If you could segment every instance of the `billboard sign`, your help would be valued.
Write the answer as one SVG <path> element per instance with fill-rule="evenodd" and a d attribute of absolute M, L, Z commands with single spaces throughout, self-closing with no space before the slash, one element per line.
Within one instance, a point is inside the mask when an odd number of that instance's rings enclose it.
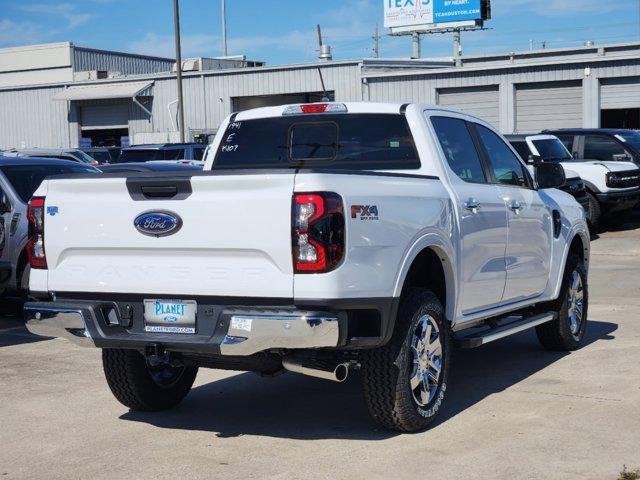
<path fill-rule="evenodd" d="M 387 28 L 404 30 L 408 27 L 413 27 L 417 30 L 445 28 L 450 24 L 465 22 L 483 21 L 483 0 L 384 0 L 384 26 Z"/>

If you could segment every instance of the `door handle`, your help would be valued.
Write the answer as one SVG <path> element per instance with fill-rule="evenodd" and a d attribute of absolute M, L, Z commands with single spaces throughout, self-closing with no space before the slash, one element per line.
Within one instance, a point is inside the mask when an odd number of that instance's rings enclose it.
<path fill-rule="evenodd" d="M 464 204 L 465 208 L 473 213 L 477 213 L 477 211 L 481 208 L 481 204 L 475 199 L 471 198 L 466 202 Z"/>
<path fill-rule="evenodd" d="M 513 200 L 509 205 L 509 209 L 513 211 L 514 213 L 518 214 L 522 208 L 522 206 L 517 200 Z"/>

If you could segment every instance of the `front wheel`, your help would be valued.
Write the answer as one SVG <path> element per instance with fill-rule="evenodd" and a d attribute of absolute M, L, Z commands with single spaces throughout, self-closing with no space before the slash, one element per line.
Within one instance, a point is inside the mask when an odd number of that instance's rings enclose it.
<path fill-rule="evenodd" d="M 173 366 L 168 364 L 150 365 L 142 354 L 135 350 L 113 349 L 103 349 L 102 354 L 104 372 L 108 384 L 113 394 L 120 403 L 133 410 L 150 411 L 158 411 L 170 409 L 179 404 L 189 392 L 197 375 L 197 367 Z"/>
<path fill-rule="evenodd" d="M 451 354 L 451 345 L 448 324 L 445 320 L 442 305 L 438 299 L 432 292 L 425 290 L 413 290 L 404 297 L 400 306 L 392 339 L 387 345 L 364 353 L 362 360 L 362 376 L 365 398 L 371 415 L 387 429 L 408 432 L 424 430 L 436 416 L 442 404 L 447 387 L 448 373 Z"/>
<path fill-rule="evenodd" d="M 583 262 L 576 254 L 570 254 L 567 260 L 560 296 L 555 303 L 557 318 L 550 322 L 545 323 L 536 327 L 536 333 L 541 344 L 549 350 L 564 351 L 576 350 L 582 346 L 587 329 L 588 295 L 587 273 Z"/>

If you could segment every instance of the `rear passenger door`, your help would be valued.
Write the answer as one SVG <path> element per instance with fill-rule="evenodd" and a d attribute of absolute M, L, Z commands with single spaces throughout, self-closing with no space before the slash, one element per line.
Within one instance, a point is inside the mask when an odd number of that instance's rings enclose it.
<path fill-rule="evenodd" d="M 460 246 L 458 266 L 458 274 L 461 292 L 458 308 L 463 314 L 467 314 L 493 307 L 501 301 L 506 279 L 505 260 L 504 256 L 507 238 L 507 219 L 506 208 L 497 186 L 489 182 L 486 169 L 470 130 L 467 122 L 460 118 L 437 116 L 431 116 L 430 120 L 447 163 L 449 181 L 452 187 L 456 205 L 460 234 Z"/>
<path fill-rule="evenodd" d="M 539 296 L 545 289 L 549 278 L 552 240 L 552 219 L 550 213 L 534 186 L 525 166 L 517 156 L 495 132 L 480 124 L 473 124 L 490 169 L 492 180 L 497 186 L 508 213 L 508 237 L 505 254 L 506 272 L 506 282 L 502 302 L 513 302 Z"/>

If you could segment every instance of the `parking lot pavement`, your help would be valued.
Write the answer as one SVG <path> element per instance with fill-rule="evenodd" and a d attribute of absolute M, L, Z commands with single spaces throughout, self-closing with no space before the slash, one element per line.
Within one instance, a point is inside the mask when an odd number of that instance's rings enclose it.
<path fill-rule="evenodd" d="M 418 478 L 615 479 L 624 465 L 640 466 L 640 220 L 600 235 L 592 244 L 588 345 L 572 354 L 548 353 L 539 347 L 532 331 L 473 350 L 456 352 L 446 406 L 434 428 L 421 434 L 398 435 L 382 430 L 368 417 L 356 375 L 344 385 L 288 374 L 270 380 L 252 374 L 201 370 L 193 391 L 179 408 L 169 413 L 146 414 L 130 412 L 114 400 L 103 378 L 99 350 L 81 349 L 59 339 L 42 339 L 29 335 L 15 318 L 0 318 L 0 478 L 284 478 Z"/>

